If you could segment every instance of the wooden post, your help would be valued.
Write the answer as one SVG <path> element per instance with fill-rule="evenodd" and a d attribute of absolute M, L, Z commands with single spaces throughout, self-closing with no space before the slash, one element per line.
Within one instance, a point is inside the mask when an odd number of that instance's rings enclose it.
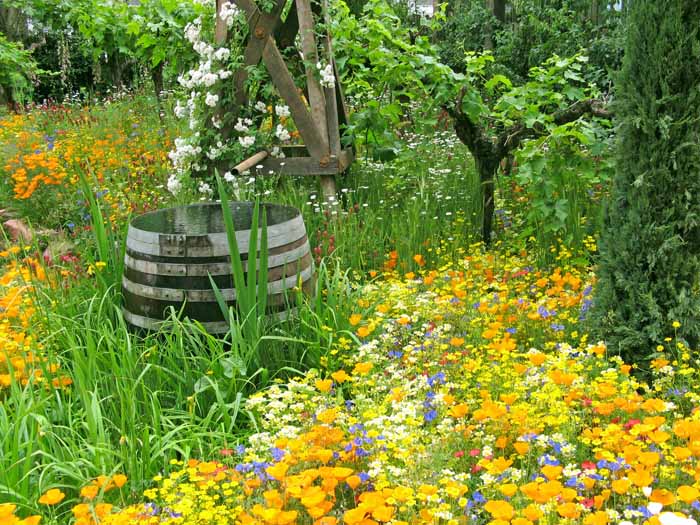
<path fill-rule="evenodd" d="M 320 43 L 333 71 L 335 81 L 332 86 L 323 88 L 317 70 L 320 50 L 315 39 L 314 14 L 310 0 L 295 0 L 289 15 L 296 19 L 293 24 L 288 20 L 280 26 L 285 38 L 279 39 L 275 30 L 281 25 L 280 16 L 288 0 L 276 0 L 276 7 L 269 13 L 264 13 L 259 10 L 254 0 L 232 0 L 245 14 L 249 28 L 249 36 L 244 55 L 244 64 L 234 75 L 234 102 L 227 120 L 232 122 L 240 110 L 248 102 L 245 87 L 248 66 L 256 65 L 262 60 L 278 93 L 289 107 L 292 118 L 303 141 L 303 145 L 282 148 L 288 157 L 280 159 L 270 157 L 266 151 L 259 152 L 232 168 L 240 173 L 257 165 L 262 165 L 267 172 L 320 176 L 321 192 L 327 200 L 334 200 L 336 193 L 336 176 L 347 168 L 354 158 L 354 151 L 350 148 L 342 149 L 340 137 L 340 126 L 348 123 L 348 115 L 331 44 L 331 38 L 328 33 Z M 298 29 L 300 33 L 301 50 L 304 55 L 305 69 L 308 91 L 308 107 L 277 45 L 278 40 L 287 46 Z M 216 43 L 224 43 L 228 36 L 227 27 L 220 18 L 217 10 Z M 327 0 L 322 0 L 322 4 L 315 4 L 322 10 L 327 28 L 329 25 Z M 218 11 L 224 0 L 217 0 Z"/>
<path fill-rule="evenodd" d="M 313 119 L 324 141 L 327 156 L 333 155 L 332 140 L 329 139 L 329 125 L 328 90 L 323 90 L 318 79 L 318 74 L 316 70 L 316 65 L 319 61 L 314 32 L 314 21 L 313 14 L 309 0 L 296 0 L 302 49 L 304 59 L 309 99 Z M 336 196 L 335 177 L 323 174 L 320 178 L 321 191 L 325 199 Z"/>

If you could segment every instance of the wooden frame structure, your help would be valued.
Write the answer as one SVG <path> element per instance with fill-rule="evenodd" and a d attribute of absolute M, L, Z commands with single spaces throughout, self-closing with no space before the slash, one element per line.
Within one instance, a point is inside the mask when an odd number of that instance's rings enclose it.
<path fill-rule="evenodd" d="M 249 28 L 249 35 L 244 54 L 244 65 L 234 74 L 235 102 L 241 108 L 248 102 L 245 87 L 248 67 L 256 65 L 262 60 L 276 89 L 287 105 L 304 145 L 282 148 L 286 158 L 272 158 L 267 150 L 259 152 L 234 167 L 238 174 L 261 165 L 264 173 L 271 171 L 288 174 L 320 176 L 322 192 L 325 198 L 336 194 L 335 176 L 348 168 L 354 157 L 352 147 L 342 148 L 340 138 L 340 126 L 348 122 L 348 114 L 333 54 L 330 34 L 321 36 L 320 46 L 332 66 L 335 82 L 331 87 L 323 87 L 317 77 L 318 47 L 315 34 L 314 15 L 310 0 L 294 0 L 285 22 L 281 24 L 281 16 L 288 0 L 277 0 L 270 14 L 261 12 L 253 0 L 233 0 L 234 4 L 245 13 Z M 277 44 L 291 46 L 299 34 L 305 69 L 308 106 L 299 92 Z M 219 15 L 224 0 L 217 0 L 216 42 L 220 44 L 227 40 L 227 27 Z M 322 14 L 328 23 L 327 4 L 322 0 Z M 277 29 L 284 37 L 275 35 Z"/>

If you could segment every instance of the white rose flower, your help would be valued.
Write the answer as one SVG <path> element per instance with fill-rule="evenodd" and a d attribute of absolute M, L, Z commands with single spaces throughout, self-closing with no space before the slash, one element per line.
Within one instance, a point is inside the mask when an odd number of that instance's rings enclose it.
<path fill-rule="evenodd" d="M 278 124 L 276 129 L 275 134 L 278 139 L 283 142 L 287 141 L 291 139 L 291 137 L 289 133 L 285 127 L 280 124 Z"/>
<path fill-rule="evenodd" d="M 238 118 L 238 120 L 234 127 L 235 130 L 241 133 L 245 133 L 249 131 L 249 127 L 245 125 L 245 124 L 241 118 Z"/>
<path fill-rule="evenodd" d="M 167 187 L 168 191 L 174 195 L 178 194 L 182 187 L 182 184 L 179 178 L 175 174 L 171 174 L 168 179 L 167 183 Z"/>
<path fill-rule="evenodd" d="M 217 74 L 212 73 L 208 73 L 204 75 L 203 74 L 202 80 L 203 84 L 207 87 L 211 87 L 213 85 L 217 82 L 218 78 Z"/>
<path fill-rule="evenodd" d="M 288 106 L 284 105 L 276 105 L 275 108 L 275 112 L 277 116 L 282 117 L 289 117 L 291 114 Z"/>
<path fill-rule="evenodd" d="M 236 15 L 239 13 L 239 9 L 231 2 L 226 1 L 222 4 L 219 11 L 219 16 L 224 23 L 230 28 L 232 27 L 235 20 Z"/>
<path fill-rule="evenodd" d="M 209 93 L 207 93 L 205 100 L 205 104 L 210 107 L 215 107 L 217 104 L 219 100 L 219 96 L 215 94 Z"/>
<path fill-rule="evenodd" d="M 239 137 L 238 139 L 240 144 L 245 148 L 252 146 L 255 142 L 255 136 L 247 136 L 243 137 Z"/>
<path fill-rule="evenodd" d="M 230 56 L 230 50 L 222 47 L 217 50 L 214 54 L 214 58 L 219 61 L 223 61 L 227 60 Z"/>
<path fill-rule="evenodd" d="M 211 187 L 207 182 L 201 181 L 198 187 L 198 191 L 203 194 L 208 195 L 212 195 L 213 191 Z"/>
<path fill-rule="evenodd" d="M 182 106 L 178 100 L 174 109 L 174 113 L 177 118 L 183 118 L 187 115 L 188 109 L 186 106 Z"/>

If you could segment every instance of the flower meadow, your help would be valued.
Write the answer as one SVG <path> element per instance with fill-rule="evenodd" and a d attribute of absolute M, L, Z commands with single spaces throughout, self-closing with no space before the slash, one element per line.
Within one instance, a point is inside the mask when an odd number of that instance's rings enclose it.
<path fill-rule="evenodd" d="M 44 110 L 0 118 L 1 187 L 9 200 L 2 205 L 16 210 L 24 219 L 46 227 L 64 227 L 72 230 L 88 222 L 86 199 L 80 195 L 80 177 L 95 181 L 95 190 L 105 204 L 105 212 L 115 221 L 125 220 L 130 213 L 141 213 L 158 206 L 163 201 L 164 193 L 162 184 L 167 179 L 169 132 L 144 116 L 150 114 L 135 98 L 124 101 L 117 100 L 105 106 L 75 108 L 70 106 L 53 106 Z"/>
<path fill-rule="evenodd" d="M 46 108 L 2 119 L 0 129 L 0 189 L 10 212 L 37 226 L 34 239 L 4 240 L 0 248 L 0 525 L 59 524 L 403 525 L 407 524 L 552 525 L 692 525 L 700 514 L 700 380 L 695 353 L 674 336 L 677 322 L 652 357 L 649 383 L 588 334 L 588 313 L 594 300 L 596 240 L 587 235 L 580 250 L 563 244 L 546 249 L 518 236 L 526 202 L 516 199 L 497 213 L 499 240 L 488 249 L 473 241 L 479 210 L 468 193 L 478 179 L 464 169 L 465 156 L 449 132 L 408 136 L 402 155 L 386 166 L 366 159 L 346 178 L 337 201 L 321 202 L 313 181 L 252 176 L 234 182 L 251 195 L 294 204 L 303 211 L 319 275 L 318 294 L 299 307 L 299 317 L 273 327 L 250 347 L 260 355 L 282 359 L 279 367 L 249 359 L 238 345 L 204 335 L 188 319 L 178 320 L 166 334 L 129 333 L 120 314 L 119 278 L 112 258 L 99 259 L 93 211 L 83 191 L 89 187 L 117 237 L 132 214 L 177 203 L 167 190 L 169 137 L 177 135 L 174 120 L 161 121 L 145 109 L 145 99 L 135 98 L 87 108 Z M 510 182 L 504 190 L 522 196 L 528 191 Z M 430 159 L 449 157 L 449 161 L 437 168 Z M 196 192 L 176 199 L 201 200 Z"/>
<path fill-rule="evenodd" d="M 145 501 L 109 516 L 104 523 L 242 523 L 275 524 L 476 523 L 526 525 L 536 523 L 606 523 L 691 524 L 700 507 L 697 462 L 700 427 L 696 373 L 688 349 L 670 339 L 654 363 L 655 383 L 651 388 L 635 380 L 628 365 L 607 356 L 605 346 L 588 341 L 578 327 L 590 303 L 591 275 L 565 264 L 551 272 L 535 271 L 525 256 L 484 254 L 475 246 L 459 262 L 409 276 L 388 275 L 364 286 L 350 322 L 355 328 L 353 337 L 341 337 L 324 366 L 250 397 L 246 406 L 255 413 L 259 430 L 235 448 L 220 451 L 210 460 L 175 461 L 144 494 Z"/>

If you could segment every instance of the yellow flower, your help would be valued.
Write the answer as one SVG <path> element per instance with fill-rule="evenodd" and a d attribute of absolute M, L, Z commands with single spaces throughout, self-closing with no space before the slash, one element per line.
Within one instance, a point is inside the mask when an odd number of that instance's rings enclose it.
<path fill-rule="evenodd" d="M 495 520 L 503 520 L 508 521 L 512 519 L 514 515 L 514 510 L 511 504 L 505 501 L 501 500 L 492 500 L 485 503 L 484 509 L 492 515 Z"/>
<path fill-rule="evenodd" d="M 364 362 L 360 363 L 357 363 L 354 368 L 353 373 L 355 373 L 361 375 L 365 375 L 371 370 L 373 366 L 373 362 Z"/>
<path fill-rule="evenodd" d="M 40 497 L 38 501 L 42 504 L 47 505 L 54 505 L 60 503 L 65 497 L 64 493 L 58 489 L 50 489 Z"/>
<path fill-rule="evenodd" d="M 339 370 L 339 371 L 332 373 L 331 376 L 337 383 L 342 383 L 348 380 L 350 376 L 343 370 Z"/>
<path fill-rule="evenodd" d="M 332 387 L 332 380 L 328 379 L 324 379 L 326 380 L 316 380 L 315 383 L 316 388 L 321 392 L 325 393 L 330 391 Z"/>

